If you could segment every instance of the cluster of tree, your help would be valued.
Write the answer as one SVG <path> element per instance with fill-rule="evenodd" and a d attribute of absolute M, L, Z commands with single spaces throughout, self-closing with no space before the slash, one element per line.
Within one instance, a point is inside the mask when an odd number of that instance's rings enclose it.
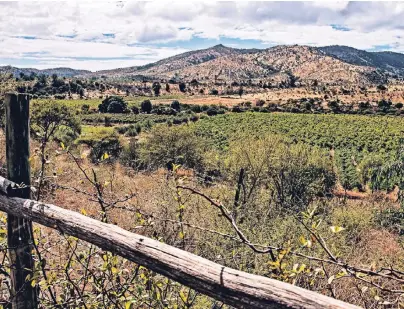
<path fill-rule="evenodd" d="M 72 94 L 76 94 L 83 98 L 86 91 L 97 91 L 103 92 L 108 89 L 111 89 L 112 86 L 108 84 L 98 82 L 97 80 L 89 79 L 67 79 L 54 74 L 50 76 L 43 74 L 38 75 L 34 73 L 27 75 L 21 72 L 20 76 L 15 80 L 19 81 L 23 81 L 26 83 L 18 83 L 16 89 L 18 92 L 31 94 L 35 98 L 44 98 L 53 96 L 57 99 L 64 99 L 67 97 L 71 98 Z"/>

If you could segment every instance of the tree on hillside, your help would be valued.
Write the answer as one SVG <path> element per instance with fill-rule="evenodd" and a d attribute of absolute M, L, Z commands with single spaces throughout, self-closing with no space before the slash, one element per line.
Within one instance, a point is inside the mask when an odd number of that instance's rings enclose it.
<path fill-rule="evenodd" d="M 179 89 L 181 92 L 185 92 L 186 90 L 186 84 L 184 82 L 180 82 L 179 85 Z"/>
<path fill-rule="evenodd" d="M 384 85 L 380 84 L 381 85 L 378 85 L 376 89 L 380 92 L 384 93 L 385 92 L 389 89 Z"/>
<path fill-rule="evenodd" d="M 240 97 L 241 98 L 244 92 L 243 88 L 241 86 L 238 90 L 238 94 Z"/>
<path fill-rule="evenodd" d="M 46 86 L 47 82 L 47 76 L 44 74 L 40 74 L 42 75 L 39 75 L 38 79 L 38 83 L 42 86 Z"/>
<path fill-rule="evenodd" d="M 108 97 L 102 101 L 98 108 L 101 113 L 123 113 L 127 112 L 127 104 L 123 99 L 122 97 L 118 96 L 110 96 L 112 97 Z"/>
<path fill-rule="evenodd" d="M 155 96 L 159 96 L 160 95 L 161 85 L 159 82 L 154 82 L 152 85 L 153 93 L 154 91 Z"/>
<path fill-rule="evenodd" d="M 215 95 L 215 96 L 219 94 L 218 90 L 216 89 L 211 89 L 210 92 L 211 95 Z"/>
<path fill-rule="evenodd" d="M 166 92 L 170 92 L 170 85 L 167 83 L 166 82 L 165 88 Z"/>

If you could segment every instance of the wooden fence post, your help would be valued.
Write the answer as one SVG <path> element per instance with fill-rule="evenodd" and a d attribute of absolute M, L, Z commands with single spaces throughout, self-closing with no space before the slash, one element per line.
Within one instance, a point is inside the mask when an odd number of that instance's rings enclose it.
<path fill-rule="evenodd" d="M 18 184 L 22 184 L 26 187 L 12 191 L 12 197 L 30 198 L 30 168 L 29 159 L 30 155 L 29 146 L 29 95 L 9 93 L 5 97 L 6 120 L 6 155 L 8 179 Z M 29 309 L 38 307 L 36 287 L 31 287 L 31 281 L 26 278 L 33 275 L 34 263 L 32 252 L 33 248 L 32 221 L 11 215 L 8 215 L 8 242 L 10 265 L 11 289 L 12 289 L 10 297 L 13 309 Z"/>

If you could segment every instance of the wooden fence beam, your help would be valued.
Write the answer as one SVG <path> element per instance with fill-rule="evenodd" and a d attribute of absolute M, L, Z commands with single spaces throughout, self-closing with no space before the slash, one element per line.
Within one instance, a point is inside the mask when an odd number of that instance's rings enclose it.
<path fill-rule="evenodd" d="M 8 179 L 14 182 L 26 186 L 16 190 L 12 190 L 12 196 L 23 198 L 30 198 L 30 193 L 29 134 L 29 95 L 23 94 L 7 93 L 5 99 L 6 123 L 6 162 Z M 29 219 L 9 213 L 7 220 L 8 242 L 8 247 L 10 266 L 11 292 L 11 303 L 13 309 L 33 309 L 37 308 L 37 296 L 36 287 L 32 287 L 29 281 L 26 280 L 28 276 L 32 276 L 34 267 L 34 262 L 32 254 L 33 247 L 32 224 Z M 5 180 L 0 183 L 6 185 Z"/>
<path fill-rule="evenodd" d="M 358 309 L 359 307 L 286 283 L 272 279 L 243 272 L 222 266 L 206 259 L 141 235 L 132 233 L 112 224 L 108 224 L 56 206 L 22 198 L 12 198 L 5 196 L 7 189 L 2 193 L 0 190 L 0 210 L 18 217 L 24 218 L 55 229 L 93 244 L 105 250 L 113 252 L 118 255 L 198 291 L 215 299 L 237 308 L 263 308 L 282 309 L 286 308 L 327 309 Z M 0 183 L 4 182 L 0 176 Z"/>

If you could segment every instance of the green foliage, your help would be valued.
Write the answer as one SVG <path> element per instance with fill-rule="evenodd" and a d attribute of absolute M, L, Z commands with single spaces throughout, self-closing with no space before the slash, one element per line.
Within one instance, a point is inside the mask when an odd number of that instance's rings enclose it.
<path fill-rule="evenodd" d="M 393 232 L 397 233 L 400 235 L 404 235 L 404 207 L 403 205 L 399 208 L 389 208 L 382 210 L 376 214 L 376 221 L 381 227 L 386 228 Z"/>
<path fill-rule="evenodd" d="M 246 112 L 220 115 L 210 119 L 202 119 L 195 123 L 196 130 L 201 136 L 205 137 L 219 149 L 224 150 L 228 148 L 231 141 L 251 137 L 262 137 L 271 133 L 278 134 L 292 141 L 297 141 L 329 150 L 333 146 L 335 150 L 335 161 L 339 176 L 343 177 L 342 182 L 349 188 L 360 185 L 360 173 L 357 166 L 367 157 L 378 155 L 385 161 L 396 154 L 400 146 L 400 139 L 404 131 L 404 119 L 397 117 L 350 115 L 334 115 L 330 114 L 322 115 L 304 114 L 306 115 L 283 113 L 258 113 Z"/>
<path fill-rule="evenodd" d="M 124 146 L 120 155 L 120 161 L 122 165 L 127 166 L 131 168 L 136 170 L 142 167 L 142 163 L 140 155 L 140 148 L 138 143 L 135 139 L 131 139 L 128 145 Z"/>
<path fill-rule="evenodd" d="M 90 155 L 90 159 L 94 162 L 99 162 L 104 154 L 106 153 L 113 159 L 117 159 L 122 149 L 121 143 L 118 135 L 113 128 L 98 127 L 84 126 L 82 135 L 77 139 L 76 144 L 83 144 L 87 145 L 91 148 Z"/>
<path fill-rule="evenodd" d="M 276 202 L 281 207 L 297 211 L 303 210 L 317 197 L 321 197 L 330 194 L 336 182 L 336 176 L 333 170 L 332 164 L 323 151 L 316 147 L 311 147 L 302 143 L 294 144 L 290 144 L 275 136 L 269 135 L 265 137 L 257 139 L 252 138 L 232 141 L 228 151 L 229 154 L 225 161 L 226 170 L 230 173 L 226 178 L 236 180 L 238 172 L 243 168 L 245 172 L 245 177 L 244 184 L 251 187 L 250 196 L 255 191 L 259 192 L 263 186 L 267 187 L 269 192 L 272 192 L 271 200 Z"/>
<path fill-rule="evenodd" d="M 240 97 L 241 98 L 242 94 L 243 96 L 244 90 L 241 86 L 238 90 L 238 94 Z"/>
<path fill-rule="evenodd" d="M 81 131 L 81 125 L 73 110 L 67 106 L 55 101 L 50 100 L 39 104 L 33 104 L 32 106 L 30 119 L 31 129 L 34 137 L 41 140 L 46 143 L 51 139 L 54 138 L 67 144 L 71 142 L 76 138 L 77 138 Z"/>
<path fill-rule="evenodd" d="M 156 97 L 160 95 L 161 85 L 159 82 L 154 82 L 152 85 L 152 89 Z"/>
<path fill-rule="evenodd" d="M 159 125 L 152 128 L 146 140 L 142 146 L 142 159 L 147 167 L 153 169 L 161 167 L 171 168 L 171 164 L 179 164 L 188 168 L 198 168 L 202 161 L 202 156 L 204 144 L 203 140 L 195 136 L 195 132 L 190 127 L 172 127 L 169 129 L 163 125 Z"/>
<path fill-rule="evenodd" d="M 112 97 L 108 97 L 102 101 L 102 102 L 98 107 L 100 112 L 103 113 L 123 113 L 127 112 L 127 104 L 122 97 L 116 96 L 110 96 Z"/>
<path fill-rule="evenodd" d="M 170 103 L 171 108 L 177 111 L 180 111 L 181 107 L 181 105 L 179 101 L 177 100 L 173 100 L 175 101 L 172 101 L 171 105 Z"/>
<path fill-rule="evenodd" d="M 219 93 L 217 89 L 211 89 L 209 93 L 211 95 L 215 95 L 215 96 L 219 94 Z"/>
<path fill-rule="evenodd" d="M 141 112 L 144 113 L 150 114 L 152 110 L 153 106 L 150 100 L 144 100 L 141 104 Z"/>
<path fill-rule="evenodd" d="M 186 84 L 184 82 L 180 82 L 179 85 L 179 89 L 181 92 L 185 92 L 186 90 Z"/>

